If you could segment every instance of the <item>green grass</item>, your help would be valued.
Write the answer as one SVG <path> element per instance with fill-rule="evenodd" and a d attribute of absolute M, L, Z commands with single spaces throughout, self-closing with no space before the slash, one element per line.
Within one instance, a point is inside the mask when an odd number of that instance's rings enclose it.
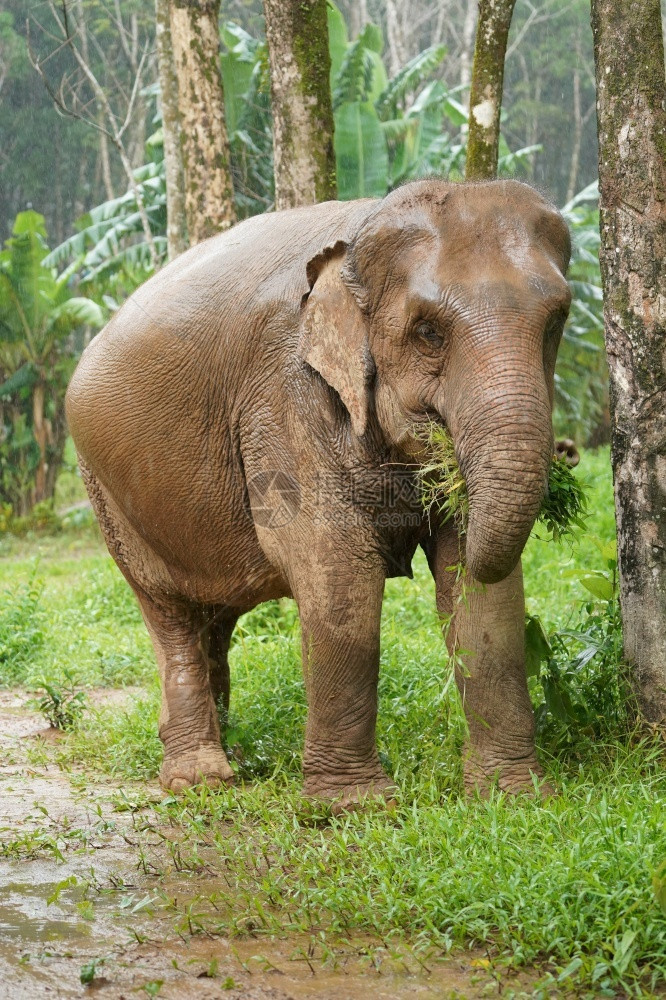
<path fill-rule="evenodd" d="M 659 904 L 660 868 L 666 860 L 666 770 L 660 741 L 612 731 L 570 732 L 564 741 L 545 734 L 540 751 L 548 776 L 562 791 L 553 801 L 467 801 L 461 794 L 460 753 L 464 724 L 434 606 L 434 587 L 423 558 L 416 558 L 414 580 L 388 580 L 383 617 L 378 742 L 382 758 L 400 786 L 398 809 L 392 814 L 375 809 L 338 820 L 305 807 L 299 795 L 305 701 L 301 676 L 298 625 L 292 601 L 260 608 L 243 619 L 232 648 L 232 710 L 228 740 L 241 781 L 236 790 L 213 792 L 203 788 L 155 806 L 146 800 L 136 827 L 147 836 L 166 823 L 178 831 L 171 849 L 175 869 L 211 872 L 211 887 L 204 895 L 169 903 L 178 922 L 212 931 L 329 930 L 344 934 L 363 928 L 383 937 L 401 932 L 411 941 L 443 949 L 473 943 L 487 945 L 496 960 L 513 965 L 544 963 L 546 989 L 581 988 L 599 995 L 644 995 L 666 979 L 666 915 Z M 26 632 L 13 666 L 0 662 L 0 677 L 7 683 L 34 683 L 41 675 L 57 681 L 66 667 L 80 685 L 141 683 L 145 691 L 126 708 L 97 711 L 58 745 L 63 768 L 85 761 L 86 773 L 143 781 L 156 775 L 162 754 L 157 734 L 158 690 L 149 644 L 131 595 L 90 528 L 79 534 L 66 532 L 56 539 L 4 540 L 0 563 L 0 588 L 7 588 L 0 614 L 0 649 L 3 623 L 23 623 Z M 580 573 L 608 570 L 601 544 L 612 540 L 614 528 L 608 452 L 584 455 L 579 472 L 589 485 L 589 530 L 574 543 L 530 540 L 524 559 L 528 608 L 550 628 L 575 626 L 590 595 L 580 581 Z M 141 786 L 127 793 L 141 800 Z"/>
<path fill-rule="evenodd" d="M 78 531 L 66 531 L 56 536 L 18 539 L 7 536 L 0 541 L 0 686 L 17 683 L 33 686 L 43 677 L 57 682 L 68 670 L 79 684 L 123 686 L 144 681 L 155 673 L 152 648 L 133 595 L 103 547 L 96 528 L 89 527 Z M 3 635 L 14 636 L 12 643 L 21 645 L 21 656 L 2 657 Z"/>

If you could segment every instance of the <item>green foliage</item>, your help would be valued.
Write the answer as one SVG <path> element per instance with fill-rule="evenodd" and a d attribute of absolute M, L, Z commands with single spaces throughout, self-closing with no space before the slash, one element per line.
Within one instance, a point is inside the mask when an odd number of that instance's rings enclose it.
<path fill-rule="evenodd" d="M 42 690 L 41 696 L 36 699 L 36 707 L 49 723 L 50 727 L 65 731 L 76 729 L 87 706 L 85 692 L 76 689 L 72 682 L 71 674 L 65 670 L 63 685 L 56 685 L 46 680 L 42 679 L 40 686 Z"/>
<path fill-rule="evenodd" d="M 348 41 L 346 26 L 335 5 L 328 3 L 329 37 L 332 64 L 331 85 L 335 119 L 335 144 L 339 198 L 344 200 L 362 197 L 380 197 L 397 184 L 432 172 L 462 177 L 466 112 L 441 81 L 430 79 L 446 57 L 443 45 L 425 49 L 389 80 L 381 55 L 384 43 L 380 27 L 368 23 L 355 41 Z M 221 63 L 237 213 L 241 219 L 271 208 L 273 201 L 272 129 L 267 45 L 229 21 L 221 27 L 223 49 Z M 72 263 L 89 293 L 113 308 L 151 272 L 150 255 L 143 234 L 135 196 L 131 190 L 92 209 L 77 221 L 77 231 L 48 257 L 48 266 L 63 266 Z M 160 113 L 153 118 L 156 130 L 147 141 L 148 162 L 135 171 L 135 179 L 143 198 L 160 260 L 166 257 L 166 193 Z M 511 153 L 504 142 L 500 166 L 505 175 L 520 171 L 534 149 Z M 158 89 L 152 86 L 145 93 L 155 95 Z"/>
<path fill-rule="evenodd" d="M 543 524 L 551 537 L 556 541 L 574 533 L 575 529 L 584 530 L 587 513 L 587 501 L 583 484 L 575 475 L 565 461 L 554 458 L 550 466 L 547 492 L 539 512 L 538 521 Z"/>
<path fill-rule="evenodd" d="M 408 180 L 431 174 L 462 179 L 467 131 L 467 112 L 455 96 L 460 88 L 449 90 L 441 79 L 431 79 L 440 71 L 447 52 L 443 45 L 430 46 L 411 60 L 390 80 L 381 57 L 384 45 L 381 29 L 368 23 L 358 37 L 349 43 L 344 25 L 335 15 L 333 5 L 329 3 L 329 28 L 331 32 L 332 88 L 335 117 L 335 142 L 339 197 L 343 200 L 369 196 L 380 197 L 396 186 Z M 499 165 L 500 175 L 510 176 L 523 171 L 530 158 L 539 147 L 533 146 L 512 153 L 502 138 Z"/>
<path fill-rule="evenodd" d="M 36 503 L 28 514 L 20 516 L 14 514 L 11 504 L 5 504 L 0 507 L 0 534 L 9 533 L 19 536 L 32 532 L 42 533 L 47 532 L 53 534 L 60 529 L 62 521 L 54 509 L 54 503 L 52 499 Z"/>
<path fill-rule="evenodd" d="M 83 326 L 100 326 L 103 312 L 91 299 L 71 295 L 72 268 L 57 276 L 47 261 L 48 253 L 43 217 L 30 210 L 16 216 L 12 235 L 0 253 L 0 505 L 10 505 L 16 514 L 27 514 L 33 506 L 51 497 L 64 446 L 65 432 L 63 407 L 65 390 L 77 354 L 74 334 Z"/>
<path fill-rule="evenodd" d="M 424 507 L 429 515 L 434 511 L 444 524 L 452 517 L 458 530 L 464 531 L 467 525 L 469 510 L 469 503 L 466 484 L 459 467 L 452 438 L 447 429 L 442 426 L 432 422 L 423 431 L 422 439 L 429 457 L 419 468 L 421 499 Z"/>
<path fill-rule="evenodd" d="M 335 113 L 335 147 L 338 170 L 338 193 L 341 200 L 368 197 L 381 197 L 386 193 L 389 164 L 385 138 L 371 102 L 344 103 Z"/>
<path fill-rule="evenodd" d="M 118 308 L 124 298 L 148 277 L 152 269 L 150 250 L 145 240 L 135 192 L 131 188 L 122 195 L 104 202 L 75 220 L 77 232 L 52 251 L 44 261 L 47 267 L 65 267 L 78 274 L 81 286 L 112 309 Z M 146 141 L 148 161 L 134 171 L 134 179 L 144 203 L 157 253 L 161 260 L 166 260 L 166 182 L 163 159 L 163 138 L 160 118 L 156 117 L 155 123 L 160 127 Z"/>
<path fill-rule="evenodd" d="M 27 666 L 37 651 L 41 650 L 44 640 L 44 616 L 40 604 L 43 588 L 42 582 L 33 570 L 26 581 L 11 590 L 7 588 L 3 591 L 0 607 L 0 685 L 7 685 L 21 682 L 24 678 Z"/>
<path fill-rule="evenodd" d="M 456 457 L 453 440 L 447 428 L 431 421 L 424 428 L 421 435 L 426 450 L 427 458 L 419 470 L 422 504 L 428 512 L 434 511 L 444 523 L 452 517 L 459 531 L 466 531 L 469 512 L 469 503 L 465 481 L 461 474 Z M 564 461 L 553 458 L 549 472 L 548 487 L 537 520 L 545 526 L 550 536 L 556 541 L 573 534 L 574 529 L 584 529 L 584 522 L 587 512 L 587 502 L 583 485 Z"/>
<path fill-rule="evenodd" d="M 578 610 L 578 620 L 570 627 L 545 630 L 539 617 L 528 615 L 526 625 L 527 671 L 536 708 L 537 726 L 546 736 L 556 737 L 560 742 L 574 743 L 581 731 L 596 739 L 630 731 L 636 712 L 627 673 L 622 663 L 622 641 L 620 612 L 617 591 L 617 560 L 615 543 L 594 539 L 606 567 L 605 571 L 575 570 L 570 573 L 595 599 L 584 603 Z"/>
<path fill-rule="evenodd" d="M 20 683 L 34 688 L 44 678 L 59 687 L 67 684 L 62 665 L 72 672 L 73 683 L 79 686 L 112 685 L 120 687 L 141 682 L 154 675 L 154 661 L 149 639 L 134 596 L 124 580 L 109 561 L 97 554 L 100 543 L 98 528 L 64 527 L 56 536 L 30 534 L 21 538 L 9 535 L 0 538 L 0 572 L 0 624 L 0 685 Z M 35 571 L 33 554 L 39 552 L 39 570 Z"/>
<path fill-rule="evenodd" d="M 221 64 L 237 214 L 241 219 L 271 208 L 273 197 L 272 132 L 267 47 L 237 25 L 229 22 L 220 27 L 223 49 Z M 122 195 L 96 206 L 75 221 L 77 232 L 62 243 L 50 254 L 46 262 L 48 266 L 72 266 L 79 275 L 81 285 L 93 296 L 114 310 L 152 271 L 150 249 L 145 240 L 135 192 L 130 188 Z M 153 117 L 154 130 L 146 142 L 147 162 L 134 170 L 134 179 L 145 207 L 159 261 L 166 262 L 166 184 L 161 113 L 158 108 Z M 144 97 L 157 98 L 160 87 L 154 85 L 144 90 Z"/>
<path fill-rule="evenodd" d="M 389 80 L 382 60 L 383 40 L 381 29 L 368 23 L 355 41 L 349 42 L 338 31 L 332 51 L 332 64 L 337 67 L 332 84 L 335 119 L 335 144 L 339 197 L 343 200 L 365 197 L 381 197 L 401 181 L 433 171 L 444 172 L 446 155 L 450 154 L 449 170 L 459 161 L 462 148 L 459 143 L 453 155 L 450 139 L 443 129 L 445 117 L 456 124 L 465 114 L 461 106 L 455 104 L 441 81 L 426 83 L 445 58 L 444 46 L 434 46 L 421 53 Z"/>
<path fill-rule="evenodd" d="M 97 975 L 100 966 L 104 964 L 104 959 L 94 959 L 89 962 L 81 966 L 79 977 L 82 985 L 87 986 L 93 983 Z"/>
<path fill-rule="evenodd" d="M 234 193 L 238 217 L 242 219 L 267 210 L 272 206 L 274 194 L 272 127 L 270 104 L 270 83 L 267 46 L 265 41 L 259 41 L 233 22 L 226 22 L 221 29 L 224 50 L 221 59 L 221 64 L 225 101 L 226 124 L 229 136 Z"/>

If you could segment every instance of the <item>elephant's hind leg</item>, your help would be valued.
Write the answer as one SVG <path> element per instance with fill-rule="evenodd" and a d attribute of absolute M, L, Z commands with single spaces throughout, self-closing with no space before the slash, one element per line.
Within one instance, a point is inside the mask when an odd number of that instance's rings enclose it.
<path fill-rule="evenodd" d="M 208 650 L 211 640 L 204 614 L 187 605 L 179 604 L 168 607 L 158 606 L 141 594 L 139 599 L 144 619 L 154 645 L 162 683 L 162 705 L 160 717 L 159 734 L 164 746 L 164 758 L 160 773 L 160 782 L 165 789 L 176 792 L 205 780 L 211 785 L 232 784 L 234 776 L 221 745 L 219 725 L 213 685 L 219 686 L 217 673 L 211 674 Z"/>

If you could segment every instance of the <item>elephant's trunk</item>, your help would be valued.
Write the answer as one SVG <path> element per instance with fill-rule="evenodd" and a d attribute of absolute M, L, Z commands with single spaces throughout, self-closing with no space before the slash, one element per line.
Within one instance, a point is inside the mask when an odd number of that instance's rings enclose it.
<path fill-rule="evenodd" d="M 517 564 L 539 511 L 546 490 L 553 447 L 550 402 L 544 380 L 539 384 L 533 371 L 520 380 L 514 371 L 502 379 L 498 374 L 482 387 L 477 386 L 474 395 L 479 405 L 473 419 L 454 421 L 460 426 L 451 428 L 461 468 L 467 483 L 470 506 L 466 543 L 466 563 L 472 576 L 483 583 L 495 583 L 505 578 Z"/>

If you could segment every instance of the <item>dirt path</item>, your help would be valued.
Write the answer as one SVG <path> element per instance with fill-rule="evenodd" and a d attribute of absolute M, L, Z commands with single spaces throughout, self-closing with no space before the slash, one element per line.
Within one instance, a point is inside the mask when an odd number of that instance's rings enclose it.
<path fill-rule="evenodd" d="M 428 963 L 428 974 L 406 959 L 374 951 L 372 960 L 363 954 L 374 943 L 361 937 L 334 948 L 324 962 L 309 937 L 228 939 L 175 934 L 172 917 L 153 905 L 157 879 L 142 869 L 129 813 L 115 811 L 113 800 L 117 784 L 78 782 L 76 773 L 64 773 L 53 761 L 57 735 L 44 728 L 44 719 L 25 707 L 26 695 L 0 692 L 0 1000 L 82 997 L 93 994 L 105 1000 L 154 996 L 182 1000 L 228 997 L 232 1000 L 296 1000 L 307 997 L 335 1000 L 470 998 L 492 995 L 532 996 L 528 977 L 504 985 L 487 978 L 480 955 Z M 176 886 L 170 878 L 168 891 L 194 895 L 205 888 L 205 874 Z M 118 691 L 97 695 L 107 702 L 123 696 Z M 82 971 L 93 980 L 88 986 L 81 985 Z"/>

